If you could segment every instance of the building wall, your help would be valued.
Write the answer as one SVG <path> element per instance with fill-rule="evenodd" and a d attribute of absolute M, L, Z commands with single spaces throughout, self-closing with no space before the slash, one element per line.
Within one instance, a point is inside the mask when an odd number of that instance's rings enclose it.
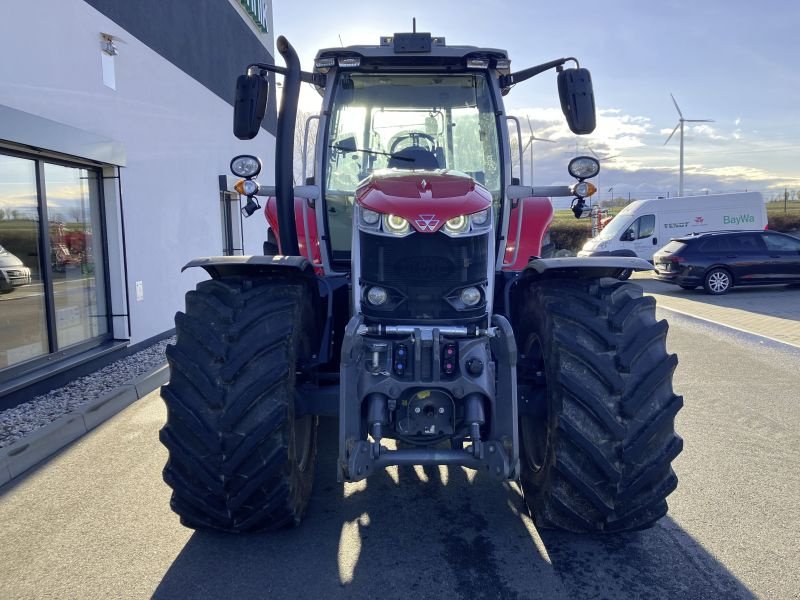
<path fill-rule="evenodd" d="M 206 276 L 203 271 L 180 272 L 181 266 L 194 257 L 222 254 L 222 236 L 218 176 L 227 173 L 230 159 L 238 153 L 257 153 L 269 166 L 274 160 L 274 137 L 265 131 L 252 142 L 236 141 L 231 130 L 233 85 L 248 61 L 271 60 L 272 34 L 257 35 L 233 1 L 149 0 L 138 2 L 122 0 L 40 0 L 4 3 L 0 25 L 0 104 L 104 137 L 121 144 L 127 160 L 121 171 L 121 197 L 114 185 L 106 185 L 106 204 L 108 209 L 112 296 L 120 296 L 124 283 L 121 260 L 120 202 L 124 212 L 132 344 L 172 329 L 174 313 L 183 307 L 183 294 Z M 115 58 L 116 91 L 103 84 L 100 43 L 100 33 L 112 34 L 119 52 Z M 245 254 L 259 254 L 267 230 L 260 212 L 244 222 Z M 143 282 L 143 300 L 136 301 L 135 282 Z M 266 168 L 263 183 L 270 183 L 272 169 Z M 249 57 L 249 49 L 261 55 Z M 233 38 L 229 30 L 238 27 Z M 274 120 L 266 124 L 274 130 Z"/>

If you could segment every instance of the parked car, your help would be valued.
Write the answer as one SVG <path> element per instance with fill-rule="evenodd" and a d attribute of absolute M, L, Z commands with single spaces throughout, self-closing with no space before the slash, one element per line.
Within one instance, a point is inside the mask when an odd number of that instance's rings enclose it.
<path fill-rule="evenodd" d="M 680 237 L 671 241 L 654 254 L 654 263 L 657 280 L 676 284 L 685 289 L 693 289 L 702 285 L 707 293 L 716 295 L 727 293 L 733 286 L 785 283 L 800 283 L 800 239 L 789 235 L 770 231 L 721 231 Z"/>
<path fill-rule="evenodd" d="M 29 268 L 25 266 L 20 259 L 0 246 L 0 293 L 10 293 L 16 287 L 22 285 L 31 283 L 31 272 Z"/>

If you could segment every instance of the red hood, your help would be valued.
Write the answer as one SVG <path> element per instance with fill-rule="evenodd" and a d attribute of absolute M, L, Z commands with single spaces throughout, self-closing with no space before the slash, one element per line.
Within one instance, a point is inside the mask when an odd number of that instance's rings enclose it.
<path fill-rule="evenodd" d="M 492 203 L 491 194 L 467 175 L 459 172 L 443 170 L 407 171 L 383 170 L 373 173 L 356 191 L 356 200 L 359 205 L 377 212 L 402 216 L 419 232 L 428 233 L 438 231 L 447 220 L 462 215 L 475 213 L 491 207 Z"/>

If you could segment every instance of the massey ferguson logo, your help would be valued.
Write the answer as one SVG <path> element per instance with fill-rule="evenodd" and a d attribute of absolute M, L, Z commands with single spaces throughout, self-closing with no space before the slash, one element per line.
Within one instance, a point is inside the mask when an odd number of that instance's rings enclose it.
<path fill-rule="evenodd" d="M 416 225 L 420 231 L 428 231 L 433 232 L 439 224 L 440 220 L 436 219 L 436 215 L 426 215 L 420 214 L 418 219 L 414 221 Z"/>

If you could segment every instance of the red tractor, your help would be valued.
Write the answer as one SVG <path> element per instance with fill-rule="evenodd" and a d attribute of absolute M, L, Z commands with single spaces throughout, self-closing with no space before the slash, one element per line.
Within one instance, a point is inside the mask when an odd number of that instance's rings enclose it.
<path fill-rule="evenodd" d="M 576 184 L 541 188 L 522 185 L 512 171 L 511 134 L 521 137 L 517 120 L 505 114 L 503 98 L 515 84 L 555 68 L 562 109 L 573 133 L 589 134 L 596 124 L 590 74 L 569 57 L 512 73 L 505 50 L 449 45 L 425 32 L 382 37 L 379 45 L 327 49 L 317 53 L 313 72 L 301 71 L 296 53 L 283 36 L 276 43 L 287 67 L 254 63 L 238 81 L 233 130 L 240 139 L 252 139 L 262 126 L 271 72 L 285 78 L 276 139 L 275 187 L 259 185 L 260 159 L 239 155 L 231 164 L 251 215 L 265 196 L 267 217 L 278 238 L 264 245 L 271 255 L 199 258 L 186 267 L 203 267 L 211 277 L 186 295 L 186 311 L 176 314 L 177 344 L 167 348 L 172 380 L 161 390 L 169 414 L 160 438 L 170 453 L 163 475 L 173 491 L 171 505 L 185 526 L 241 533 L 298 524 L 309 500 L 314 473 L 318 416 L 339 417 L 338 478 L 351 483 L 394 465 L 460 465 L 497 480 L 518 482 L 537 526 L 580 532 L 621 532 L 649 527 L 667 512 L 666 497 L 678 484 L 670 463 L 683 448 L 673 423 L 683 399 L 673 393 L 672 376 L 678 359 L 666 351 L 667 322 L 655 319 L 655 302 L 637 286 L 614 277 L 626 269 L 650 269 L 648 262 L 633 258 L 540 258 L 542 239 L 553 216 L 549 196 L 574 196 L 573 211 L 580 217 L 600 164 L 590 156 L 573 159 L 568 168 Z M 313 83 L 323 96 L 313 170 L 303 186 L 292 187 L 293 138 L 300 82 Z"/>

